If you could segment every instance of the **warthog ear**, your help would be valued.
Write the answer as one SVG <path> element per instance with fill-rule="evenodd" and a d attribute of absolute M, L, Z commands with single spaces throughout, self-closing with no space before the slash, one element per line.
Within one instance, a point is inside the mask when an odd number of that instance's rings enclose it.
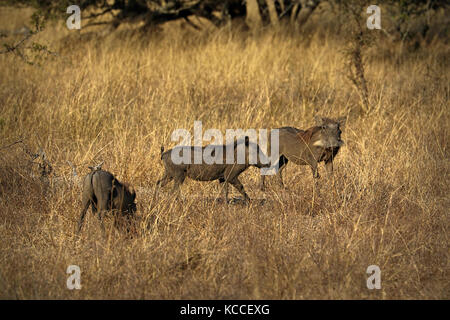
<path fill-rule="evenodd" d="M 339 118 L 336 121 L 339 125 L 342 129 L 344 127 L 346 123 L 347 117 L 344 116 Z"/>
<path fill-rule="evenodd" d="M 321 126 L 325 121 L 325 119 L 323 117 L 319 116 L 315 115 L 317 116 L 314 116 L 315 122 L 316 120 L 316 125 L 319 126 Z"/>

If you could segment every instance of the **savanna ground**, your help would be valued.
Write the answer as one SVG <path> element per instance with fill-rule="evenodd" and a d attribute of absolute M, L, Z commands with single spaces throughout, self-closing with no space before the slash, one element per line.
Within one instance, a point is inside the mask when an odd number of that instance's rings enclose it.
<path fill-rule="evenodd" d="M 84 37 L 66 29 L 63 22 L 49 26 L 39 37 L 60 54 L 39 66 L 31 66 L 11 55 L 0 55 L 0 134 L 2 147 L 22 138 L 34 153 L 41 145 L 54 168 L 49 184 L 41 179 L 20 144 L 0 150 L 0 299 L 96 299 L 100 298 L 131 299 L 449 299 L 449 181 L 450 177 L 449 44 L 436 36 L 414 48 L 379 37 L 366 51 L 365 71 L 369 90 L 370 110 L 361 110 L 359 94 L 345 76 L 345 38 L 336 31 L 336 22 L 326 22 L 319 28 L 291 35 L 273 31 L 243 34 L 224 30 L 205 34 L 173 26 L 148 39 L 120 31 L 101 39 Z M 247 206 L 213 201 L 220 193 L 219 184 L 188 181 L 182 186 L 183 200 L 174 200 L 167 190 L 151 205 L 152 187 L 161 176 L 160 146 L 172 147 L 171 132 L 179 127 L 192 131 L 194 120 L 200 120 L 206 128 L 270 128 L 289 125 L 305 129 L 313 125 L 315 114 L 332 117 L 348 116 L 342 137 L 346 143 L 335 160 L 335 176 L 327 177 L 322 164 L 319 169 L 322 176 L 315 188 L 309 168 L 289 164 L 285 172 L 286 191 L 272 183 L 266 192 L 259 191 L 259 170 L 250 167 L 240 178 L 253 201 Z M 81 207 L 79 184 L 70 181 L 72 169 L 66 161 L 74 162 L 80 176 L 89 172 L 87 166 L 105 160 L 104 168 L 137 187 L 138 234 L 131 238 L 113 228 L 111 216 L 106 218 L 106 236 L 90 211 L 80 236 L 75 233 Z M 1 8 L 1 29 L 19 29 L 29 12 Z M 368 265 L 378 265 L 381 270 L 381 290 L 369 290 L 366 285 Z M 67 290 L 67 266 L 78 265 L 81 269 L 81 290 Z"/>

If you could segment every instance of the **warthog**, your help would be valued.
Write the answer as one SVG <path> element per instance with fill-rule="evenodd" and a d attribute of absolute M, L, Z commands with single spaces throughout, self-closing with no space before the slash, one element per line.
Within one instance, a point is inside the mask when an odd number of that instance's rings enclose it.
<path fill-rule="evenodd" d="M 316 126 L 310 128 L 305 131 L 292 127 L 285 127 L 279 128 L 279 169 L 277 173 L 279 184 L 284 187 L 282 179 L 282 172 L 289 160 L 298 165 L 310 165 L 314 178 L 319 178 L 318 167 L 318 163 L 324 161 L 326 169 L 330 175 L 333 171 L 333 160 L 340 148 L 344 143 L 341 139 L 341 128 L 345 123 L 345 118 L 343 117 L 336 120 L 316 116 Z M 264 190 L 264 186 L 265 176 L 261 176 L 261 190 Z"/>
<path fill-rule="evenodd" d="M 159 186 L 163 187 L 174 179 L 174 184 L 172 192 L 179 191 L 179 187 L 184 181 L 186 177 L 199 181 L 209 181 L 218 180 L 220 184 L 225 183 L 223 190 L 224 190 L 225 201 L 228 203 L 228 183 L 234 186 L 243 196 L 245 201 L 249 201 L 250 199 L 238 177 L 243 172 L 250 166 L 254 166 L 258 168 L 269 167 L 268 158 L 261 152 L 258 144 L 251 142 L 247 136 L 245 138 L 234 141 L 233 145 L 211 145 L 203 147 L 185 146 L 179 146 L 164 152 L 163 146 L 161 149 L 161 156 L 165 169 L 164 176 L 156 182 L 155 197 Z M 206 162 L 202 156 L 201 163 L 195 165 L 194 158 L 194 154 L 204 155 L 207 147 L 206 154 L 210 155 L 216 159 L 221 159 L 220 163 L 210 161 Z M 190 152 L 190 159 L 189 164 L 184 163 L 178 164 L 174 163 L 172 155 L 174 152 L 181 157 L 186 152 Z M 226 150 L 231 150 L 234 154 L 233 163 L 227 163 Z M 238 161 L 238 152 L 242 155 L 239 150 L 245 151 L 245 159 Z M 255 163 L 250 163 L 249 159 L 250 153 L 255 156 Z M 266 164 L 261 163 L 260 156 L 264 157 Z"/>
<path fill-rule="evenodd" d="M 97 167 L 90 167 L 92 171 L 83 179 L 82 204 L 83 208 L 81 214 L 78 226 L 78 233 L 81 229 L 85 215 L 90 205 L 92 205 L 92 211 L 95 216 L 96 212 L 103 230 L 102 216 L 105 212 L 111 210 L 122 215 L 124 217 L 130 222 L 130 218 L 136 212 L 136 206 L 135 202 L 136 194 L 132 186 L 118 181 L 111 173 L 102 170 Z M 114 226 L 118 227 L 117 220 Z"/>

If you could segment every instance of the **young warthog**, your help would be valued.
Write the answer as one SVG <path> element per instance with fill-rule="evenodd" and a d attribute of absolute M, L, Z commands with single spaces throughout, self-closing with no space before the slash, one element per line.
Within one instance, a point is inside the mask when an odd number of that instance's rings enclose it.
<path fill-rule="evenodd" d="M 282 172 L 289 160 L 298 165 L 309 165 L 312 170 L 313 178 L 319 178 L 318 167 L 318 162 L 325 161 L 326 170 L 330 175 L 333 171 L 333 160 L 340 148 L 344 143 L 341 139 L 341 128 L 345 123 L 345 118 L 343 117 L 336 120 L 315 116 L 317 125 L 306 130 L 306 131 L 291 127 L 285 127 L 279 128 L 279 169 L 277 173 L 279 184 L 284 187 L 282 179 Z M 261 176 L 261 190 L 264 190 L 264 184 L 265 176 Z"/>
<path fill-rule="evenodd" d="M 81 229 L 85 215 L 90 205 L 92 205 L 92 210 L 93 214 L 97 213 L 98 218 L 100 221 L 103 229 L 102 216 L 106 211 L 112 210 L 123 215 L 128 221 L 136 210 L 136 206 L 135 202 L 136 194 L 132 186 L 120 182 L 110 173 L 97 168 L 91 168 L 92 171 L 85 177 L 83 182 L 82 201 L 83 208 L 81 214 L 78 226 L 78 233 Z"/>
<path fill-rule="evenodd" d="M 251 200 L 246 193 L 242 184 L 237 177 L 250 166 L 254 166 L 258 168 L 269 167 L 269 159 L 261 152 L 258 144 L 251 142 L 246 135 L 245 139 L 236 140 L 233 144 L 227 145 L 211 145 L 203 147 L 183 146 L 179 146 L 164 152 L 164 148 L 161 149 L 161 158 L 165 168 L 164 176 L 156 182 L 155 197 L 159 186 L 163 187 L 172 180 L 174 180 L 174 184 L 172 192 L 179 191 L 179 187 L 184 181 L 186 177 L 199 181 L 208 181 L 219 180 L 220 183 L 225 183 L 224 188 L 225 201 L 228 203 L 228 183 L 234 186 L 244 197 L 245 201 Z M 179 164 L 173 162 L 174 154 L 181 157 L 184 155 L 187 161 Z M 232 163 L 227 162 L 227 149 L 230 154 L 234 154 Z M 215 162 L 204 160 L 206 159 L 202 156 L 206 154 L 215 159 Z M 196 152 L 201 158 L 200 163 L 196 164 L 194 160 Z M 249 159 L 252 159 L 250 155 L 253 155 L 256 163 L 250 163 Z M 264 157 L 266 164 L 261 163 L 260 156 Z"/>

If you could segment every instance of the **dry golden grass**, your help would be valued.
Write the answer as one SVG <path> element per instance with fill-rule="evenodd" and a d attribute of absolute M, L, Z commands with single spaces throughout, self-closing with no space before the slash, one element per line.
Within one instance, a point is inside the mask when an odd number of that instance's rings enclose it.
<path fill-rule="evenodd" d="M 409 299 L 416 298 L 449 299 L 449 163 L 450 138 L 448 45 L 436 40 L 413 52 L 381 41 L 369 50 L 366 68 L 372 111 L 366 115 L 359 112 L 359 97 L 345 78 L 342 50 L 346 42 L 331 33 L 318 32 L 304 38 L 273 33 L 244 37 L 224 31 L 207 36 L 202 34 L 189 36 L 177 29 L 145 41 L 135 36 L 113 35 L 103 39 L 76 40 L 57 42 L 71 32 L 60 26 L 50 26 L 39 38 L 53 45 L 62 54 L 40 67 L 28 66 L 12 56 L 0 55 L 0 135 L 3 146 L 23 137 L 32 149 L 43 147 L 55 168 L 52 186 L 46 186 L 28 172 L 32 166 L 18 144 L 0 151 L 0 298 L 15 299 L 96 299 L 100 298 L 141 299 Z M 281 190 L 274 184 L 264 193 L 258 190 L 259 170 L 252 168 L 243 174 L 242 181 L 253 201 L 249 206 L 224 204 L 213 200 L 220 192 L 218 184 L 187 181 L 182 188 L 184 201 L 174 201 L 167 192 L 161 194 L 154 208 L 150 207 L 152 187 L 163 172 L 159 157 L 160 146 L 171 147 L 170 134 L 176 128 L 192 129 L 194 120 L 202 120 L 204 128 L 269 128 L 286 125 L 304 128 L 312 126 L 314 114 L 329 116 L 349 115 L 343 136 L 346 143 L 336 160 L 334 179 L 326 178 L 323 166 L 319 169 L 323 176 L 314 190 L 310 169 L 289 164 L 285 172 L 286 190 Z M 81 206 L 79 185 L 61 182 L 57 177 L 71 177 L 67 159 L 76 164 L 80 175 L 88 173 L 87 166 L 105 159 L 104 168 L 136 186 L 139 217 L 156 221 L 150 231 L 140 226 L 139 235 L 131 238 L 113 228 L 111 218 L 106 218 L 107 236 L 102 236 L 98 222 L 89 212 L 81 236 L 75 234 Z M 68 264 L 81 267 L 81 290 L 67 290 L 66 285 Z M 366 268 L 373 263 L 381 268 L 381 290 L 368 290 Z M 1 28 L 15 28 L 24 16 L 2 9 Z"/>

